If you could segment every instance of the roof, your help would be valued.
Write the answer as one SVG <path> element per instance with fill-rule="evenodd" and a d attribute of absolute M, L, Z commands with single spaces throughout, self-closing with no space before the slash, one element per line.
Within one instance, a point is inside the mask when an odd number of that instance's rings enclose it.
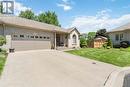
<path fill-rule="evenodd" d="M 48 31 L 59 32 L 66 33 L 70 33 L 71 32 L 70 29 L 66 29 L 53 25 L 49 24 L 36 21 L 27 19 L 25 18 L 23 18 L 15 16 L 10 16 L 0 15 L 0 23 L 3 24 L 13 25 L 18 26 L 30 28 L 34 29 L 38 29 Z"/>
<path fill-rule="evenodd" d="M 107 40 L 107 38 L 102 36 L 99 36 L 94 39 L 95 40 L 101 40 L 102 39 Z"/>
<path fill-rule="evenodd" d="M 80 33 L 77 29 L 76 27 L 72 27 L 72 28 L 67 29 L 67 32 L 71 33 L 74 29 L 75 30 L 78 32 L 79 35 Z"/>
<path fill-rule="evenodd" d="M 112 30 L 107 33 L 116 32 L 122 31 L 129 30 L 130 30 L 130 23 L 126 23 L 128 24 L 123 25 Z"/>

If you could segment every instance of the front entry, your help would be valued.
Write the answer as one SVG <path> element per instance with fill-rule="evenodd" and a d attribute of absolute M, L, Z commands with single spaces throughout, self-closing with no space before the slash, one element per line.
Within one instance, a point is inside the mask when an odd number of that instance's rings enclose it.
<path fill-rule="evenodd" d="M 60 46 L 60 35 L 58 34 L 56 34 L 56 46 Z"/>

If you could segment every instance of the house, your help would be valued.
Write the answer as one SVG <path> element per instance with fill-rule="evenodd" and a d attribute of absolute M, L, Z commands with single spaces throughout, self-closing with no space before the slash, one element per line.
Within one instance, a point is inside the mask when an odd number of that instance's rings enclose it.
<path fill-rule="evenodd" d="M 93 48 L 101 48 L 103 45 L 104 44 L 106 43 L 108 39 L 107 38 L 102 36 L 97 36 L 99 37 L 94 38 L 93 43 Z"/>
<path fill-rule="evenodd" d="M 129 41 L 130 43 L 130 23 L 128 23 L 124 25 L 110 31 L 108 33 L 109 36 L 112 41 L 113 45 L 120 45 L 120 42 L 125 41 Z"/>
<path fill-rule="evenodd" d="M 27 19 L 14 16 L 9 16 L 1 15 L 0 18 L 0 35 L 6 36 L 7 43 L 4 46 L 4 48 L 8 49 L 13 48 L 15 49 L 15 51 L 35 50 L 38 49 L 55 49 L 62 46 L 63 47 L 72 48 L 76 48 L 80 47 L 80 42 L 79 38 L 80 34 L 78 30 L 75 28 L 66 29 L 56 26 L 44 23 L 39 22 L 32 20 Z"/>

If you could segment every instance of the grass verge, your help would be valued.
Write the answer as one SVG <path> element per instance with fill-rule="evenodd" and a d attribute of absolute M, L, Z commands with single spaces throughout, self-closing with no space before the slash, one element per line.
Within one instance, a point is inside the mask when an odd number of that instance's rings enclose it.
<path fill-rule="evenodd" d="M 129 66 L 130 66 L 130 49 L 100 49 L 90 48 L 87 48 L 83 49 L 75 50 L 67 51 L 67 52 L 72 54 L 81 56 L 87 58 L 97 60 L 103 62 L 108 63 L 122 67 Z"/>

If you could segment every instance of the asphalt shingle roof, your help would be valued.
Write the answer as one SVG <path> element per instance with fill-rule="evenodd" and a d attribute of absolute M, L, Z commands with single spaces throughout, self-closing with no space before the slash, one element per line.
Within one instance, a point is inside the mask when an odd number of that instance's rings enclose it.
<path fill-rule="evenodd" d="M 114 29 L 108 32 L 117 32 L 121 31 L 130 30 L 130 23 L 128 23 L 126 24 L 121 26 Z"/>
<path fill-rule="evenodd" d="M 54 25 L 44 23 L 36 21 L 23 18 L 15 16 L 10 16 L 0 15 L 0 22 L 1 24 L 5 23 L 3 24 L 14 25 L 19 26 L 26 27 L 34 29 L 38 29 L 48 31 L 57 32 L 66 33 L 70 33 L 71 32 L 73 28 L 67 29 L 62 28 Z"/>

